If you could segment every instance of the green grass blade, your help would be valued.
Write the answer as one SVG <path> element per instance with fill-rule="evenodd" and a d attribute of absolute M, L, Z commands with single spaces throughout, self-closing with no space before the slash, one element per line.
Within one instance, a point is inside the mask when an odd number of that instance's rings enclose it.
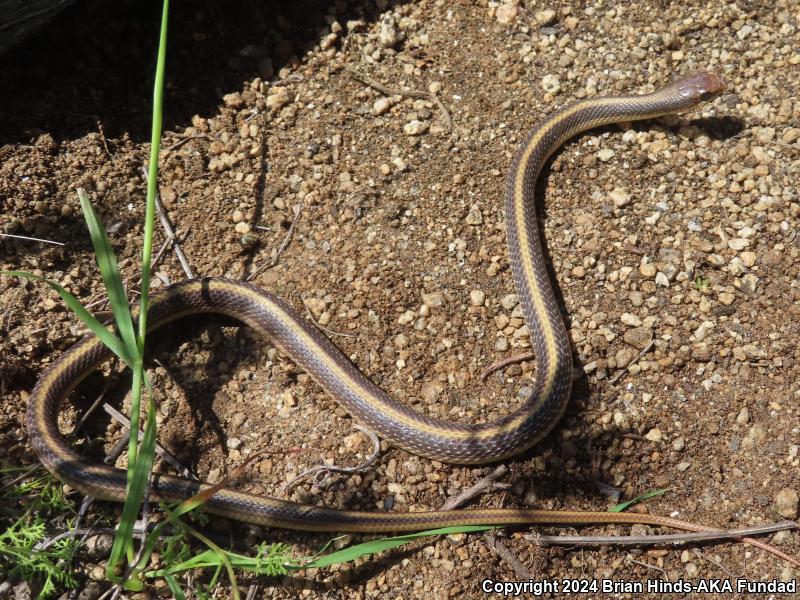
<path fill-rule="evenodd" d="M 143 372 L 143 361 L 149 302 L 150 277 L 155 215 L 155 197 L 157 189 L 158 161 L 162 122 L 164 78 L 169 4 L 168 0 L 163 0 L 157 61 L 154 88 L 151 153 L 144 227 L 142 261 L 142 279 L 138 325 L 138 334 L 135 338 L 137 362 L 134 366 L 130 423 L 131 431 L 138 431 L 142 383 L 146 379 Z M 109 578 L 113 577 L 121 568 L 123 557 L 133 560 L 133 525 L 141 507 L 148 477 L 151 471 L 155 444 L 156 428 L 152 390 L 150 390 L 145 432 L 140 450 L 136 434 L 131 436 L 128 449 L 128 481 L 127 494 L 122 517 L 107 568 Z"/>
<path fill-rule="evenodd" d="M 123 342 L 128 349 L 128 354 L 134 357 L 140 354 L 136 341 L 130 309 L 118 265 L 109 240 L 100 220 L 84 190 L 78 188 L 78 195 L 83 213 L 89 230 L 95 253 L 111 306 L 116 324 Z"/>
<path fill-rule="evenodd" d="M 141 313 L 139 320 L 139 348 L 143 350 L 147 323 L 147 309 L 149 305 L 149 291 L 151 275 L 151 263 L 155 217 L 155 199 L 158 189 L 158 163 L 160 148 L 163 113 L 165 70 L 167 41 L 169 0 L 164 0 L 162 6 L 162 15 L 153 94 L 153 109 L 151 127 L 151 148 L 148 173 L 147 194 L 144 229 L 141 274 L 142 272 L 140 301 Z"/>
<path fill-rule="evenodd" d="M 670 487 L 665 489 L 655 490 L 643 493 L 630 500 L 618 504 L 611 508 L 608 512 L 623 512 L 632 506 L 650 498 L 665 494 L 672 489 Z"/>
<path fill-rule="evenodd" d="M 58 293 L 67 305 L 90 330 L 113 352 L 127 364 L 131 365 L 134 361 L 133 357 L 129 352 L 129 348 L 110 330 L 101 323 L 69 292 L 57 283 L 25 271 L 0 271 L 2 274 L 24 278 L 45 283 Z"/>
<path fill-rule="evenodd" d="M 175 600 L 185 600 L 185 595 L 182 590 L 175 577 L 171 575 L 165 575 L 164 578 Z"/>
<path fill-rule="evenodd" d="M 143 501 L 155 454 L 156 428 L 155 414 L 156 413 L 152 390 L 149 380 L 145 377 L 148 393 L 148 407 L 147 418 L 142 441 L 135 464 L 129 471 L 129 477 L 128 494 L 124 505 L 120 522 L 107 567 L 107 577 L 112 581 L 118 582 L 120 579 L 117 573 L 118 566 L 122 563 L 124 557 L 130 554 L 132 547 L 133 529 Z M 131 436 L 135 440 L 137 436 L 135 430 L 131 429 Z M 130 585 L 136 586 L 137 582 L 133 580 Z"/>
<path fill-rule="evenodd" d="M 423 537 L 446 534 L 476 532 L 498 528 L 493 526 L 472 525 L 474 526 L 454 526 L 413 533 L 370 541 L 345 548 L 315 559 L 296 568 L 317 568 L 330 566 L 336 564 L 350 562 L 358 558 L 398 547 L 407 543 Z"/>

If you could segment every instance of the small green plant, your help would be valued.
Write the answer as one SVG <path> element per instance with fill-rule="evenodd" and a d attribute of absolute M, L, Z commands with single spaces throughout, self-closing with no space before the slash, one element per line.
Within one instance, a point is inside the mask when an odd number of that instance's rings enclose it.
<path fill-rule="evenodd" d="M 630 500 L 622 502 L 609 509 L 609 512 L 623 512 L 632 506 L 637 504 L 645 500 L 662 495 L 670 491 L 670 488 L 665 488 L 642 493 Z"/>
<path fill-rule="evenodd" d="M 708 289 L 710 285 L 709 280 L 701 276 L 697 276 L 694 281 L 695 287 L 698 291 L 704 291 Z"/>
<path fill-rule="evenodd" d="M 37 597 L 42 599 L 51 596 L 60 588 L 75 588 L 78 584 L 71 571 L 71 559 L 76 545 L 72 537 L 54 542 L 45 549 L 38 547 L 47 535 L 50 519 L 74 512 L 72 505 L 64 499 L 61 484 L 46 475 L 40 475 L 14 486 L 6 488 L 0 494 L 0 501 L 10 516 L 0 518 L 0 571 L 3 575 L 0 579 L 22 579 L 40 590 Z M 21 514 L 14 514 L 17 508 Z"/>
<path fill-rule="evenodd" d="M 156 425 L 152 390 L 144 371 L 144 353 L 155 219 L 155 203 L 162 119 L 167 26 L 169 0 L 163 0 L 161 27 L 155 78 L 151 146 L 144 228 L 141 271 L 140 307 L 137 326 L 135 327 L 115 255 L 101 222 L 85 192 L 79 189 L 78 195 L 114 316 L 117 334 L 107 329 L 70 293 L 58 284 L 26 272 L 14 271 L 4 273 L 45 282 L 60 295 L 65 302 L 87 326 L 97 336 L 132 369 L 132 396 L 130 416 L 130 431 L 139 431 L 142 388 L 148 389 L 148 401 L 143 439 L 140 445 L 136 435 L 131 435 L 128 450 L 128 471 L 126 500 L 106 571 L 109 580 L 122 583 L 123 565 L 131 563 L 135 556 L 133 531 L 143 500 L 155 453 Z M 129 590 L 141 590 L 143 585 L 134 572 L 124 583 Z"/>

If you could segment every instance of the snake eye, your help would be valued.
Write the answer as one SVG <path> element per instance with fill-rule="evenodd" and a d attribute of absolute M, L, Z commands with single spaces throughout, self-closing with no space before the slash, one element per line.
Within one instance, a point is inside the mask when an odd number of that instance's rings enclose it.
<path fill-rule="evenodd" d="M 706 101 L 710 100 L 714 97 L 714 93 L 705 90 L 701 92 L 699 96 L 701 101 Z"/>

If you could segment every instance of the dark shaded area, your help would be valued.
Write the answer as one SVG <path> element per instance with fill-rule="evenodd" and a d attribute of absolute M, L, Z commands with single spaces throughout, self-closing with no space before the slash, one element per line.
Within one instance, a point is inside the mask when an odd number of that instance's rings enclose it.
<path fill-rule="evenodd" d="M 106 136 L 113 138 L 127 134 L 137 141 L 149 141 L 153 78 L 161 4 L 155 0 L 123 0 L 116 2 L 81 0 L 63 12 L 35 34 L 0 56 L 0 144 L 28 143 L 46 131 L 58 141 L 78 138 L 102 127 Z M 268 79 L 319 41 L 320 33 L 332 18 L 344 23 L 349 20 L 374 17 L 378 10 L 372 2 L 308 0 L 261 2 L 253 0 L 222 2 L 177 0 L 171 3 L 164 124 L 164 130 L 180 129 L 188 125 L 193 115 L 213 115 L 224 94 L 240 90 L 243 81 L 258 76 Z"/>
<path fill-rule="evenodd" d="M 19 0 L 0 0 L 0 53 L 22 40 L 26 36 L 37 30 L 67 6 L 75 0 L 27 0 L 23 2 Z"/>
<path fill-rule="evenodd" d="M 714 117 L 693 119 L 691 124 L 694 124 L 713 139 L 718 140 L 728 140 L 742 133 L 747 124 L 741 119 L 728 116 L 724 117 Z"/>

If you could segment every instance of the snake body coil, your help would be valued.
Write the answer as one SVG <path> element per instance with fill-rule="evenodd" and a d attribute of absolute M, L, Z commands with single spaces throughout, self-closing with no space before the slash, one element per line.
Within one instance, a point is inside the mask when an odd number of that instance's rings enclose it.
<path fill-rule="evenodd" d="M 534 184 L 547 158 L 569 138 L 584 130 L 607 124 L 642 119 L 689 110 L 721 93 L 725 84 L 714 74 L 699 74 L 679 80 L 654 93 L 640 96 L 601 97 L 580 101 L 558 111 L 531 132 L 516 155 L 509 172 L 505 212 L 511 267 L 537 360 L 535 386 L 528 400 L 518 409 L 495 422 L 475 425 L 458 424 L 424 416 L 394 401 L 353 366 L 349 360 L 310 323 L 281 300 L 246 283 L 219 278 L 194 279 L 170 287 L 152 297 L 148 317 L 151 330 L 176 319 L 196 313 L 223 314 L 242 321 L 268 337 L 362 423 L 398 447 L 423 456 L 449 463 L 484 463 L 505 459 L 535 445 L 553 428 L 563 413 L 570 395 L 572 364 L 570 345 L 548 277 L 537 228 L 534 198 Z M 204 510 L 241 521 L 271 526 L 314 531 L 405 531 L 464 524 L 559 523 L 642 523 L 694 529 L 681 521 L 653 515 L 624 513 L 487 509 L 405 513 L 362 512 L 314 507 L 223 488 L 204 504 Z M 115 467 L 86 461 L 70 448 L 58 430 L 57 417 L 65 398 L 79 382 L 111 356 L 109 351 L 96 337 L 88 337 L 71 348 L 42 375 L 29 399 L 27 421 L 31 443 L 44 466 L 61 480 L 93 497 L 123 502 L 126 491 L 126 472 Z M 207 485 L 171 475 L 154 475 L 150 493 L 153 500 L 176 501 L 189 497 Z"/>

